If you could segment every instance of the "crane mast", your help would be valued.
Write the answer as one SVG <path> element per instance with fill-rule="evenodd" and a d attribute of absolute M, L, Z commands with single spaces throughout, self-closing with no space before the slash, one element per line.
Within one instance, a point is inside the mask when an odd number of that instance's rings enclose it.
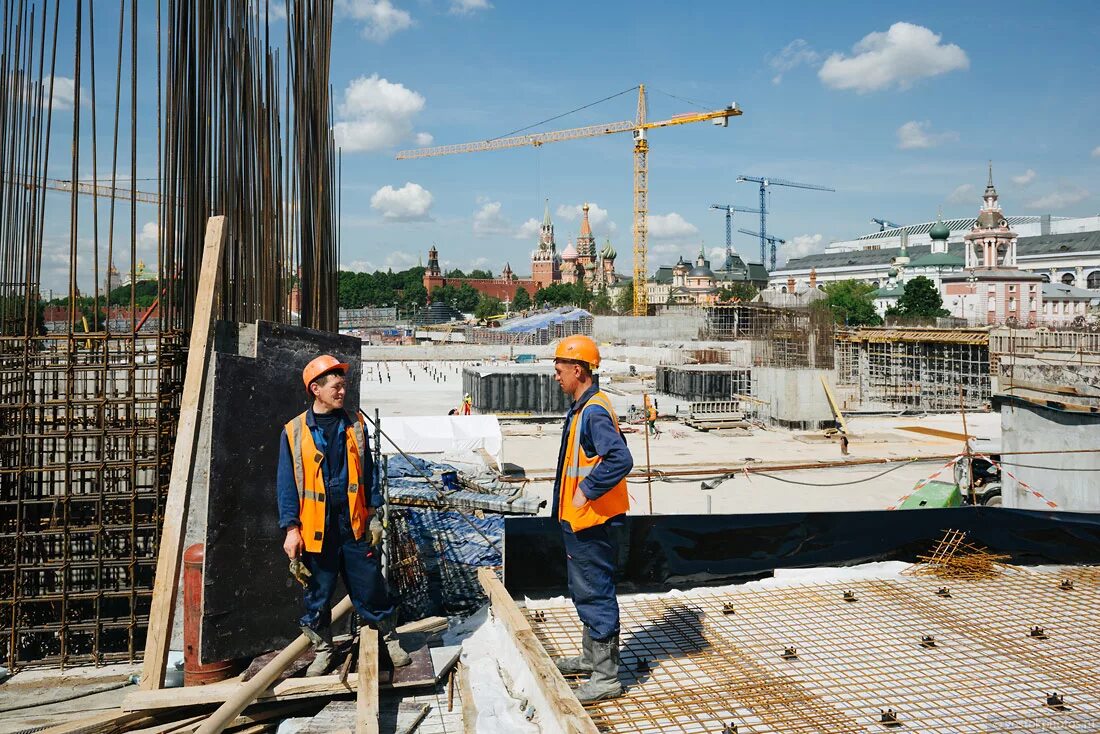
<path fill-rule="evenodd" d="M 778 178 L 761 177 L 741 175 L 737 177 L 737 182 L 753 182 L 759 184 L 760 209 L 760 228 L 759 235 L 761 263 L 765 262 L 766 248 L 768 241 L 766 223 L 766 194 L 769 186 L 781 186 L 822 191 L 835 192 L 833 188 L 811 184 L 800 183 Z M 774 270 L 776 266 L 776 249 L 775 242 L 771 242 L 771 254 L 769 270 Z"/>

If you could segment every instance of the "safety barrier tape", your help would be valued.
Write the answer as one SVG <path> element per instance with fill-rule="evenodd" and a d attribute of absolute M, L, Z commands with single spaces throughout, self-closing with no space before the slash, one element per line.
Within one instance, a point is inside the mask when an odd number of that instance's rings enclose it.
<path fill-rule="evenodd" d="M 961 454 L 952 459 L 929 476 L 920 480 L 916 483 L 911 491 L 898 499 L 895 504 L 886 508 L 888 510 L 897 510 L 904 502 L 928 483 L 934 480 L 938 477 L 946 470 L 962 459 L 965 455 Z"/>
<path fill-rule="evenodd" d="M 1051 508 L 1057 508 L 1058 504 L 1050 500 L 1034 488 L 1014 475 L 991 457 L 984 454 L 974 454 L 974 456 L 988 461 L 996 467 L 1003 473 L 1014 479 L 1017 483 Z"/>

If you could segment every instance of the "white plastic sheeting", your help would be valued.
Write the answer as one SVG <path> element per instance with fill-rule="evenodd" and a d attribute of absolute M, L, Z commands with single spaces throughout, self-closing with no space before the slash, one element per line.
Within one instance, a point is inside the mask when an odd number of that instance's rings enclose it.
<path fill-rule="evenodd" d="M 469 415 L 465 416 L 403 416 L 385 417 L 381 422 L 381 428 L 389 439 L 382 438 L 381 451 L 386 454 L 397 454 L 400 450 L 412 455 L 437 454 L 483 450 L 496 461 L 498 469 L 502 470 L 502 434 L 496 415 Z"/>

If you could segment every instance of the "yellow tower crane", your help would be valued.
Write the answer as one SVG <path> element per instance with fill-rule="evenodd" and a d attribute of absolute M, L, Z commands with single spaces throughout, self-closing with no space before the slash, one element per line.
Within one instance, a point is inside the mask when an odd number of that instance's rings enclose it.
<path fill-rule="evenodd" d="M 648 307 L 646 284 L 648 276 L 647 270 L 648 210 L 648 130 L 710 120 L 723 127 L 728 127 L 728 118 L 741 115 L 742 111 L 733 103 L 721 110 L 676 115 L 669 119 L 651 122 L 647 120 L 645 85 L 639 85 L 637 115 L 635 120 L 619 122 L 460 144 L 428 147 L 399 152 L 395 157 L 400 160 L 532 146 L 538 147 L 543 144 L 631 131 L 634 139 L 634 180 L 633 199 L 634 315 L 646 315 Z"/>

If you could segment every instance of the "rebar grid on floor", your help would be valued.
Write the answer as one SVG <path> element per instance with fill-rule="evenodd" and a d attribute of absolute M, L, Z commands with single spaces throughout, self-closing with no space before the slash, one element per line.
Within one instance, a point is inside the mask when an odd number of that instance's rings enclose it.
<path fill-rule="evenodd" d="M 622 680 L 628 691 L 622 698 L 594 703 L 586 708 L 599 729 L 610 732 L 721 732 L 732 723 L 738 732 L 890 732 L 882 714 L 892 710 L 903 732 L 984 732 L 1095 731 L 1100 728 L 1100 669 L 1094 652 L 1100 644 L 1100 569 L 1089 567 L 1040 573 L 1011 569 L 994 579 L 953 581 L 947 590 L 936 580 L 917 578 L 857 581 L 620 600 L 622 620 Z M 550 656 L 578 654 L 581 628 L 571 605 L 541 604 L 525 613 Z"/>

